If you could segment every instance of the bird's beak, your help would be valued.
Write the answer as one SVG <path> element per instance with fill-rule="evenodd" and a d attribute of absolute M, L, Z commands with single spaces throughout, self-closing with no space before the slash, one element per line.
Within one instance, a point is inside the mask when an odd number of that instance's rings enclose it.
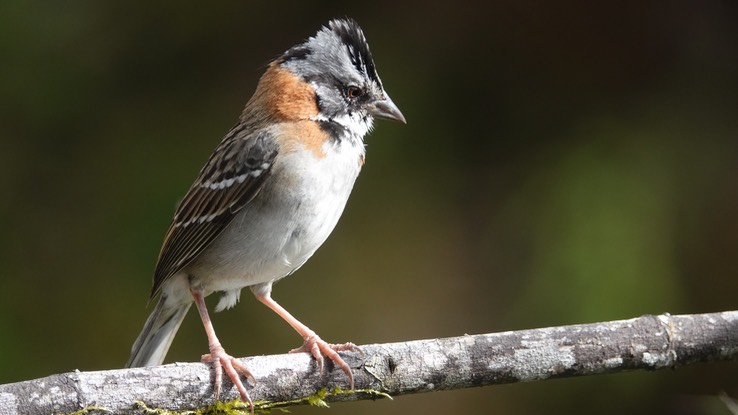
<path fill-rule="evenodd" d="M 398 121 L 406 125 L 406 119 L 398 108 L 387 94 L 385 92 L 383 98 L 375 100 L 375 101 L 369 104 L 368 108 L 370 113 L 375 117 Z"/>

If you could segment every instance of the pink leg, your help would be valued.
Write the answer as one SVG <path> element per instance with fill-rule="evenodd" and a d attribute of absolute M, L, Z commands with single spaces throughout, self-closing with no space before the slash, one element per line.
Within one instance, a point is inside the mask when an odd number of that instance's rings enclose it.
<path fill-rule="evenodd" d="M 248 403 L 253 414 L 254 410 L 253 403 L 249 396 L 243 383 L 240 378 L 239 372 L 246 377 L 251 379 L 255 384 L 255 379 L 242 363 L 233 357 L 227 354 L 218 339 L 216 335 L 208 313 L 202 292 L 193 289 L 191 293 L 194 299 L 208 338 L 210 353 L 203 355 L 201 360 L 205 363 L 212 363 L 215 371 L 214 388 L 214 392 L 215 400 L 218 401 L 222 380 L 223 370 L 238 390 L 243 401 Z"/>
<path fill-rule="evenodd" d="M 313 331 L 299 321 L 268 295 L 256 295 L 257 299 L 279 315 L 303 337 L 304 343 L 301 347 L 291 350 L 290 353 L 304 352 L 308 352 L 315 358 L 320 371 L 322 374 L 324 361 L 323 354 L 327 357 L 343 370 L 349 379 L 351 389 L 354 389 L 354 379 L 351 369 L 347 363 L 341 358 L 337 352 L 348 350 L 362 352 L 354 343 L 336 344 L 330 344 L 324 341 Z"/>

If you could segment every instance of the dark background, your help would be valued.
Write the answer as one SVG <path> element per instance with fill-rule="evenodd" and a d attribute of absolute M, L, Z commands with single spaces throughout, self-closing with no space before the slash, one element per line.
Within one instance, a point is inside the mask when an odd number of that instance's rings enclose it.
<path fill-rule="evenodd" d="M 380 121 L 368 139 L 368 160 L 340 224 L 321 250 L 296 275 L 275 286 L 275 298 L 329 341 L 386 342 L 628 318 L 649 313 L 695 313 L 735 309 L 738 241 L 738 4 L 734 1 L 687 1 L 555 2 L 507 0 L 483 3 L 374 0 L 253 4 L 244 1 L 200 2 L 1 2 L 0 20 L 0 384 L 69 371 L 121 368 L 150 309 L 146 307 L 154 261 L 175 206 L 222 135 L 234 124 L 267 62 L 335 17 L 353 16 L 364 28 L 385 86 L 408 119 L 408 126 Z M 715 395 L 722 391 L 738 396 L 738 365 L 717 363 L 652 373 L 641 372 L 417 395 L 386 401 L 333 405 L 333 414 L 570 413 L 728 414 Z M 240 306 L 215 316 L 215 326 L 227 350 L 237 356 L 283 352 L 301 343 L 294 331 L 245 292 Z M 196 361 L 207 348 L 205 336 L 195 313 L 190 313 L 174 343 L 167 361 Z M 328 413 L 314 408 L 295 408 L 294 413 Z"/>

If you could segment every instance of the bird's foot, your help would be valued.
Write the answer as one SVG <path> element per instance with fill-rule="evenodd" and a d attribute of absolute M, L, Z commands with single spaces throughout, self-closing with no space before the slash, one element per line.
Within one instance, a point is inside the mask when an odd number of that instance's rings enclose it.
<path fill-rule="evenodd" d="M 297 353 L 306 352 L 311 354 L 315 359 L 320 372 L 322 375 L 324 364 L 324 355 L 342 369 L 349 379 L 351 389 L 354 390 L 354 379 L 353 374 L 349 366 L 338 353 L 340 351 L 352 351 L 364 354 L 359 347 L 352 343 L 334 344 L 327 343 L 314 333 L 312 333 L 305 338 L 304 344 L 301 347 L 291 350 L 290 353 Z"/>
<path fill-rule="evenodd" d="M 224 371 L 234 385 L 238 389 L 241 399 L 249 405 L 252 413 L 254 413 L 254 405 L 241 379 L 241 375 L 249 379 L 255 384 L 256 380 L 247 368 L 240 361 L 226 353 L 223 347 L 218 344 L 211 346 L 210 353 L 202 356 L 201 361 L 204 363 L 212 363 L 215 372 L 214 385 L 214 394 L 216 402 L 219 398 L 219 395 L 222 383 L 222 379 Z"/>

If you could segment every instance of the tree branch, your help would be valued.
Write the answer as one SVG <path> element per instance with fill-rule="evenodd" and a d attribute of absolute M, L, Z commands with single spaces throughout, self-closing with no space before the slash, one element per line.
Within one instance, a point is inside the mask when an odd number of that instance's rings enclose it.
<path fill-rule="evenodd" d="M 259 409 L 300 404 L 377 398 L 388 394 L 394 396 L 412 393 L 606 373 L 640 369 L 653 370 L 715 360 L 732 360 L 738 358 L 738 310 L 720 313 L 673 316 L 666 314 L 619 321 L 405 342 L 361 346 L 364 356 L 349 352 L 343 356 L 354 370 L 357 391 L 347 391 L 346 376 L 327 361 L 325 371 L 321 376 L 316 370 L 314 361 L 305 353 L 254 357 L 242 359 L 259 382 L 249 390 Z M 0 415 L 32 415 L 68 413 L 85 409 L 90 413 L 143 414 L 148 409 L 189 410 L 206 407 L 213 403 L 210 366 L 199 363 L 176 363 L 158 367 L 58 374 L 44 378 L 0 386 Z M 238 394 L 226 378 L 221 396 L 225 400 L 235 400 Z"/>

